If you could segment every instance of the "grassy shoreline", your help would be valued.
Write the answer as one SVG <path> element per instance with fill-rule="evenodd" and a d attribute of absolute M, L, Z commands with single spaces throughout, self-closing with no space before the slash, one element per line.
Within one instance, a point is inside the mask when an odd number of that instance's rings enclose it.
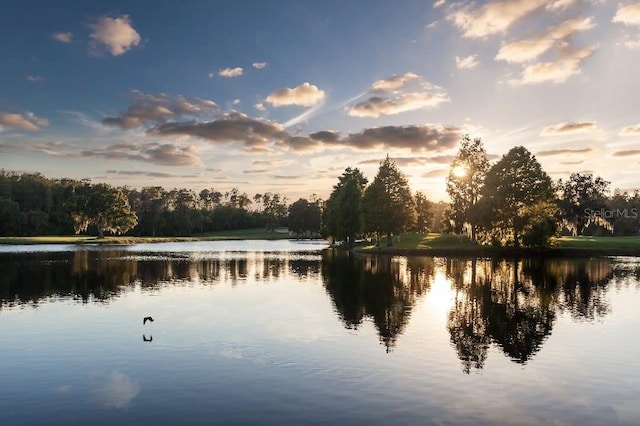
<path fill-rule="evenodd" d="M 405 255 L 452 256 L 501 256 L 595 256 L 618 255 L 640 256 L 640 236 L 626 237 L 562 237 L 555 240 L 553 247 L 541 249 L 523 248 L 498 248 L 471 244 L 467 238 L 463 236 L 430 233 L 426 234 L 407 233 L 394 237 L 393 246 L 387 247 L 383 239 L 379 248 L 373 242 L 362 242 L 352 250 L 359 253 Z M 263 240 L 296 239 L 287 233 L 269 232 L 263 229 L 249 229 L 245 230 L 216 232 L 189 237 L 146 237 L 110 236 L 100 239 L 94 236 L 79 235 L 61 236 L 0 237 L 0 245 L 67 244 L 95 244 L 108 245 L 127 244 L 125 245 L 171 242 L 242 240 Z"/>

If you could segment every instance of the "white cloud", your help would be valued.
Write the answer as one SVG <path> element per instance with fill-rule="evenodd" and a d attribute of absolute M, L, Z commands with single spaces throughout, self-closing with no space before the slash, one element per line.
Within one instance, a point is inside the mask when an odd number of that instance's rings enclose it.
<path fill-rule="evenodd" d="M 376 91 L 393 91 L 401 89 L 410 82 L 415 81 L 419 81 L 421 77 L 411 72 L 406 73 L 401 75 L 394 75 L 390 77 L 374 82 L 371 87 L 371 90 Z"/>
<path fill-rule="evenodd" d="M 557 11 L 563 11 L 568 9 L 572 6 L 577 3 L 578 0 L 556 0 L 549 4 L 545 9 L 556 12 Z"/>
<path fill-rule="evenodd" d="M 562 43 L 562 41 L 572 36 L 577 32 L 592 29 L 595 25 L 592 18 L 578 18 L 566 21 L 554 27 L 550 28 L 544 33 L 535 37 L 506 44 L 501 47 L 495 58 L 497 60 L 502 60 L 511 63 L 520 63 L 533 61 L 553 47 Z"/>
<path fill-rule="evenodd" d="M 34 83 L 38 83 L 43 81 L 44 79 L 44 78 L 40 76 L 28 75 L 26 77 L 25 75 L 25 80 Z"/>
<path fill-rule="evenodd" d="M 266 109 L 263 103 L 258 103 L 254 105 L 254 109 L 255 108 L 260 111 L 265 111 Z"/>
<path fill-rule="evenodd" d="M 442 103 L 450 100 L 448 96 L 444 93 L 417 92 L 413 92 L 399 95 L 393 98 L 372 97 L 365 101 L 357 104 L 348 110 L 348 115 L 356 117 L 378 117 L 382 115 L 393 115 L 409 111 L 425 108 L 434 108 L 438 106 Z"/>
<path fill-rule="evenodd" d="M 44 127 L 49 125 L 49 120 L 42 118 L 40 118 L 31 113 L 28 113 L 24 115 L 13 113 L 0 113 L 0 126 L 9 128 L 13 128 L 31 131 L 36 131 L 40 129 L 40 127 Z"/>
<path fill-rule="evenodd" d="M 64 43 L 71 43 L 73 39 L 73 36 L 71 32 L 58 32 L 51 34 L 51 36 L 54 40 Z"/>
<path fill-rule="evenodd" d="M 410 72 L 400 75 L 396 75 L 374 82 L 370 87 L 368 91 L 355 97 L 352 101 L 368 93 L 371 95 L 367 100 L 360 102 L 353 106 L 347 108 L 348 115 L 355 117 L 378 117 L 384 115 L 393 115 L 409 111 L 425 108 L 434 108 L 445 102 L 449 101 L 447 94 L 440 88 L 426 81 L 420 76 Z"/>
<path fill-rule="evenodd" d="M 613 23 L 620 23 L 629 26 L 640 26 L 640 3 L 634 3 L 623 6 L 621 4 L 612 20 Z"/>
<path fill-rule="evenodd" d="M 563 52 L 558 60 L 554 62 L 547 62 L 535 63 L 527 66 L 523 69 L 520 79 L 515 79 L 510 81 L 510 85 L 516 85 L 535 84 L 548 82 L 557 83 L 564 83 L 568 78 L 581 72 L 580 67 L 594 52 L 595 47 L 575 50 L 570 50 Z"/>
<path fill-rule="evenodd" d="M 446 0 L 435 0 L 433 4 L 433 8 L 438 8 L 442 6 L 446 3 Z"/>
<path fill-rule="evenodd" d="M 627 126 L 622 129 L 621 130 L 619 134 L 621 136 L 640 136 L 640 124 L 635 124 L 637 125 L 631 125 Z"/>
<path fill-rule="evenodd" d="M 90 37 L 95 45 L 103 47 L 114 56 L 122 55 L 135 46 L 139 45 L 141 41 L 141 36 L 132 26 L 128 15 L 124 15 L 120 17 L 112 18 L 104 16 L 98 19 L 97 23 L 91 25 L 93 30 Z"/>
<path fill-rule="evenodd" d="M 251 65 L 255 68 L 258 69 L 262 69 L 266 67 L 267 65 L 267 63 L 265 62 L 255 62 Z"/>
<path fill-rule="evenodd" d="M 239 99 L 235 99 L 232 101 L 232 105 L 239 105 L 241 102 L 241 100 Z"/>
<path fill-rule="evenodd" d="M 535 11 L 546 6 L 557 2 L 554 0 L 495 0 L 487 3 L 480 7 L 475 7 L 475 3 L 456 7 L 446 18 L 463 32 L 463 36 L 469 38 L 481 38 L 499 33 L 503 33 L 516 22 Z"/>
<path fill-rule="evenodd" d="M 226 68 L 219 70 L 218 75 L 224 78 L 232 78 L 237 77 L 243 75 L 243 68 L 239 67 L 235 67 L 237 68 Z"/>
<path fill-rule="evenodd" d="M 294 105 L 305 106 L 312 106 L 317 104 L 324 100 L 325 96 L 325 92 L 316 86 L 306 82 L 294 88 L 285 88 L 279 89 L 271 93 L 264 101 L 275 107 Z"/>
<path fill-rule="evenodd" d="M 578 134 L 591 133 L 597 130 L 597 125 L 595 121 L 585 121 L 581 122 L 564 122 L 544 128 L 541 133 L 542 136 L 551 136 L 571 134 Z"/>
<path fill-rule="evenodd" d="M 472 69 L 476 67 L 479 63 L 477 60 L 477 55 L 470 55 L 466 57 L 460 57 L 456 56 L 455 58 L 456 62 L 456 67 L 459 69 Z"/>
<path fill-rule="evenodd" d="M 189 98 L 182 96 L 171 96 L 166 94 L 154 95 L 147 94 L 137 91 L 133 91 L 131 95 L 133 99 L 131 104 L 125 112 L 113 117 L 107 117 L 102 120 L 102 124 L 109 126 L 115 126 L 125 129 L 129 129 L 141 126 L 148 122 L 153 122 L 157 123 L 181 117 L 199 117 L 205 115 L 216 115 L 220 110 L 214 101 L 196 98 Z"/>

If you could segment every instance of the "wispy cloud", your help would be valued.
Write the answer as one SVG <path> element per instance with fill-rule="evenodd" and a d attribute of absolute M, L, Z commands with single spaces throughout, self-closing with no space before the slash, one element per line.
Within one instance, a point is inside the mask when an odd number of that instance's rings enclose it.
<path fill-rule="evenodd" d="M 564 122 L 554 125 L 546 127 L 542 130 L 541 135 L 544 136 L 551 136 L 571 134 L 587 133 L 591 133 L 597 130 L 597 125 L 595 121 L 585 121 L 581 122 Z"/>
<path fill-rule="evenodd" d="M 640 149 L 635 149 L 633 150 L 628 150 L 618 151 L 613 153 L 613 156 L 619 157 L 623 157 L 640 155 Z"/>
<path fill-rule="evenodd" d="M 52 33 L 51 36 L 53 39 L 62 43 L 66 43 L 67 44 L 72 42 L 73 40 L 73 34 L 70 32 L 55 32 L 57 33 Z"/>
<path fill-rule="evenodd" d="M 47 119 L 38 117 L 31 113 L 22 114 L 12 113 L 0 113 L 0 126 L 8 128 L 12 128 L 31 131 L 36 131 L 43 127 L 49 126 L 49 122 Z"/>
<path fill-rule="evenodd" d="M 548 82 L 555 83 L 564 83 L 568 78 L 581 72 L 581 67 L 586 60 L 591 57 L 595 50 L 595 46 L 590 48 L 576 49 L 567 49 L 559 55 L 559 59 L 554 62 L 546 62 L 536 63 L 526 66 L 523 70 L 519 79 L 510 80 L 510 85 L 523 85 L 544 83 Z"/>
<path fill-rule="evenodd" d="M 264 69 L 267 65 L 267 63 L 265 62 L 255 62 L 251 65 L 255 68 L 258 69 Z"/>
<path fill-rule="evenodd" d="M 631 125 L 627 126 L 622 129 L 621 130 L 619 134 L 621 136 L 639 136 L 640 134 L 640 124 L 635 124 L 637 125 Z"/>
<path fill-rule="evenodd" d="M 387 78 L 374 82 L 371 86 L 370 91 L 384 91 L 391 92 L 396 91 L 401 89 L 411 82 L 420 81 L 421 77 L 413 72 L 409 72 L 399 75 L 393 75 Z"/>
<path fill-rule="evenodd" d="M 466 57 L 460 57 L 456 56 L 455 59 L 456 63 L 456 67 L 459 69 L 472 69 L 476 67 L 479 63 L 477 60 L 477 55 L 470 55 Z"/>
<path fill-rule="evenodd" d="M 25 75 L 25 80 L 32 83 L 38 83 L 43 81 L 44 79 L 44 78 L 40 76 L 28 75 L 26 77 Z"/>
<path fill-rule="evenodd" d="M 580 148 L 576 149 L 563 149 L 545 150 L 537 152 L 536 155 L 541 156 L 569 155 L 574 154 L 585 154 L 590 152 L 593 150 L 590 148 Z"/>
<path fill-rule="evenodd" d="M 467 3 L 459 3 L 453 7 L 447 18 L 451 23 L 462 31 L 465 38 L 483 38 L 494 34 L 503 33 L 508 29 L 516 22 L 537 10 L 556 2 L 554 0 L 495 0 L 478 7 L 475 2 Z"/>
<path fill-rule="evenodd" d="M 538 36 L 505 44 L 500 49 L 495 59 L 505 61 L 511 63 L 518 63 L 531 62 L 555 46 L 559 47 L 564 43 L 566 39 L 581 31 L 586 31 L 596 26 L 592 17 L 587 18 L 577 18 L 565 21 L 557 26 L 549 28 L 548 30 Z"/>
<path fill-rule="evenodd" d="M 189 98 L 182 96 L 171 96 L 166 94 L 152 95 L 135 90 L 131 92 L 132 103 L 126 111 L 116 116 L 108 117 L 102 120 L 102 124 L 109 126 L 115 126 L 125 129 L 129 129 L 141 126 L 149 122 L 158 123 L 181 117 L 198 117 L 217 114 L 219 109 L 216 103 L 210 100 L 194 98 Z"/>
<path fill-rule="evenodd" d="M 371 117 L 375 118 L 385 115 L 392 115 L 424 108 L 434 108 L 445 102 L 449 102 L 449 97 L 441 88 L 423 80 L 422 76 L 409 72 L 401 75 L 394 75 L 388 78 L 374 82 L 369 89 L 370 97 L 366 100 L 347 108 L 347 112 L 350 116 L 359 117 Z"/>
<path fill-rule="evenodd" d="M 90 37 L 93 46 L 98 49 L 103 48 L 114 56 L 122 55 L 134 47 L 140 44 L 142 39 L 139 33 L 133 28 L 132 23 L 128 15 L 123 15 L 119 17 L 113 18 L 105 16 L 99 18 L 97 22 L 91 25 L 92 30 Z"/>

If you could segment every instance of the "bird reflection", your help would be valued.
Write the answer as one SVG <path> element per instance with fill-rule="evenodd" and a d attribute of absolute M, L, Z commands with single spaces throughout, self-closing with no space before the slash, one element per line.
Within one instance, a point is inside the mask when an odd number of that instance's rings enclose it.
<path fill-rule="evenodd" d="M 153 338 L 150 334 L 149 338 L 145 337 L 147 336 L 143 334 L 143 341 L 146 342 L 150 342 L 154 339 Z"/>

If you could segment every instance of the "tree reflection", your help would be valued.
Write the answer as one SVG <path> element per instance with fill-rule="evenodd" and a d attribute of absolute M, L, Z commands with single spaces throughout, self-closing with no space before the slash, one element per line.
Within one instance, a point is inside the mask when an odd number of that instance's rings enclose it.
<path fill-rule="evenodd" d="M 144 291 L 158 291 L 162 285 L 184 285 L 196 283 L 211 285 L 223 282 L 234 286 L 248 281 L 263 282 L 275 281 L 290 274 L 299 278 L 307 278 L 319 275 L 321 258 L 317 255 L 297 256 L 255 253 L 231 257 L 190 258 L 186 253 L 154 254 L 137 255 L 123 250 L 78 250 L 70 252 L 2 254 L 0 258 L 0 308 L 29 305 L 37 306 L 40 300 L 53 297 L 71 298 L 83 302 L 107 302 L 125 291 L 131 291 L 138 286 Z"/>
<path fill-rule="evenodd" d="M 408 322 L 411 310 L 415 304 L 417 298 L 423 295 L 428 287 L 434 271 L 433 258 L 412 258 L 410 262 L 405 258 L 394 258 L 387 256 L 372 256 L 354 255 L 330 251 L 323 253 L 322 272 L 325 286 L 336 308 L 338 314 L 347 328 L 358 328 L 366 317 L 370 317 L 379 333 L 380 340 L 388 352 L 395 346 L 398 336 L 402 333 Z"/>
<path fill-rule="evenodd" d="M 544 341 L 551 333 L 557 312 L 569 311 L 573 317 L 589 320 L 609 313 L 609 306 L 605 298 L 606 287 L 614 275 L 609 259 L 599 258 L 585 260 L 577 259 L 552 259 L 532 258 L 522 260 L 452 259 L 447 261 L 447 275 L 451 278 L 456 291 L 456 301 L 449 315 L 448 324 L 451 340 L 466 372 L 483 367 L 490 344 L 495 344 L 516 363 L 526 363 L 539 351 Z"/>

